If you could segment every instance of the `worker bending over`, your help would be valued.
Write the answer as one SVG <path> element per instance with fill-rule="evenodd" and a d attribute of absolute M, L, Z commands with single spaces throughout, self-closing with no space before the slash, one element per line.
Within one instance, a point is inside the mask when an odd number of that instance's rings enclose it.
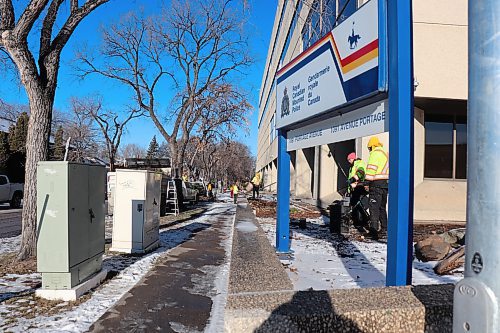
<path fill-rule="evenodd" d="M 351 152 L 347 157 L 348 162 L 351 166 L 349 170 L 348 179 L 347 181 L 348 185 L 348 191 L 350 194 L 350 205 L 352 208 L 352 217 L 354 225 L 358 230 L 362 230 L 366 222 L 365 219 L 366 214 L 365 213 L 362 206 L 358 204 L 361 199 L 361 197 L 367 194 L 367 192 L 364 187 L 365 176 L 366 170 L 366 165 L 363 160 L 357 157 L 355 152 Z"/>

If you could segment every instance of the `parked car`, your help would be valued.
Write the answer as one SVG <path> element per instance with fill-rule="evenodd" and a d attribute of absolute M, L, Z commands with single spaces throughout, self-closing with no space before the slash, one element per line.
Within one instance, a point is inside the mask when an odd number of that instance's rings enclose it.
<path fill-rule="evenodd" d="M 203 182 L 199 181 L 195 181 L 197 182 L 191 182 L 191 187 L 192 187 L 199 191 L 198 192 L 199 196 L 206 196 L 206 187 Z"/>
<path fill-rule="evenodd" d="M 185 202 L 188 201 L 192 203 L 197 203 L 199 199 L 199 193 L 195 186 L 190 182 L 184 182 L 183 180 L 182 185 L 183 197 Z"/>
<path fill-rule="evenodd" d="M 0 175 L 0 203 L 9 203 L 11 208 L 20 208 L 22 203 L 23 195 L 23 190 L 24 184 L 18 183 L 11 183 L 9 179 L 6 175 Z"/>

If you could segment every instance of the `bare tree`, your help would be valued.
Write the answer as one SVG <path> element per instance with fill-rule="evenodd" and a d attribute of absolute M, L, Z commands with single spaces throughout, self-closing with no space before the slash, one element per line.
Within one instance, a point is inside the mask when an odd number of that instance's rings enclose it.
<path fill-rule="evenodd" d="M 158 17 L 145 18 L 131 13 L 119 23 L 104 32 L 104 43 L 99 59 L 84 52 L 77 55 L 83 65 L 79 68 L 84 76 L 92 73 L 96 73 L 123 83 L 131 88 L 141 109 L 146 110 L 161 134 L 168 143 L 173 167 L 183 168 L 185 146 L 189 143 L 190 135 L 200 123 L 208 103 L 212 103 L 214 99 L 212 95 L 223 87 L 234 87 L 228 83 L 236 79 L 240 71 L 251 63 L 247 50 L 247 43 L 241 29 L 244 24 L 244 17 L 231 0 L 174 0 L 168 8 Z M 175 89 L 176 93 L 171 99 L 166 114 L 161 113 L 156 102 L 159 82 L 164 79 Z M 100 65 L 102 59 L 104 64 Z"/>
<path fill-rule="evenodd" d="M 64 133 L 64 139 L 71 138 L 70 145 L 70 149 L 68 153 L 68 161 L 85 162 L 86 158 L 95 155 L 102 143 L 102 137 L 95 125 L 92 117 L 88 114 L 80 110 L 78 105 L 72 104 L 72 113 L 65 118 L 62 126 Z"/>
<path fill-rule="evenodd" d="M 239 134 L 247 132 L 248 126 L 247 112 L 251 107 L 247 100 L 246 96 L 235 88 L 228 84 L 224 84 L 211 89 L 208 100 L 205 100 L 200 109 L 200 116 L 194 132 L 194 137 L 188 136 L 188 143 L 191 145 L 183 145 L 184 166 L 193 172 L 194 160 L 198 157 L 198 153 L 205 148 L 207 143 L 232 139 Z"/>
<path fill-rule="evenodd" d="M 100 97 L 94 96 L 95 97 L 79 98 L 73 98 L 72 103 L 74 112 L 81 117 L 88 117 L 94 121 L 97 125 L 103 138 L 106 149 L 106 154 L 109 160 L 110 167 L 110 171 L 114 171 L 119 148 L 124 131 L 127 125 L 132 119 L 143 116 L 144 114 L 142 110 L 129 109 L 123 116 L 112 110 L 103 110 L 102 101 Z"/>
<path fill-rule="evenodd" d="M 1 99 L 0 100 L 0 117 L 2 117 L 11 121 L 15 122 L 20 115 L 25 111 L 28 115 L 29 113 L 29 108 L 27 105 L 17 104 L 12 104 L 8 103 Z"/>
<path fill-rule="evenodd" d="M 50 125 L 52 111 L 57 83 L 61 53 L 78 25 L 85 18 L 93 11 L 110 0 L 32 0 L 27 3 L 17 4 L 16 8 L 24 8 L 21 14 L 16 17 L 13 0 L 0 0 L 0 51 L 14 63 L 29 100 L 30 108 L 30 117 L 27 143 L 26 178 L 24 196 L 21 249 L 18 258 L 23 259 L 36 255 L 36 168 L 38 161 L 48 159 L 48 141 L 51 130 Z M 61 9 L 61 4 L 69 2 L 69 14 L 64 17 L 64 13 Z M 32 38 L 39 31 L 38 48 L 35 48 Z M 54 29 L 56 21 L 61 22 L 61 27 L 58 31 Z M 40 29 L 34 24 L 38 21 L 42 24 Z M 30 35 L 30 43 L 27 42 Z"/>
<path fill-rule="evenodd" d="M 211 141 L 216 138 L 213 137 L 205 143 L 203 148 L 199 153 L 200 158 L 195 161 L 196 168 L 203 178 L 211 180 L 221 180 L 226 184 L 230 182 L 247 180 L 252 174 L 255 164 L 255 160 L 247 146 L 240 142 L 230 139 L 223 139 L 220 141 Z"/>
<path fill-rule="evenodd" d="M 121 156 L 123 159 L 130 158 L 144 158 L 146 155 L 146 150 L 138 145 L 131 143 L 133 144 L 128 144 L 124 146 L 121 150 Z"/>

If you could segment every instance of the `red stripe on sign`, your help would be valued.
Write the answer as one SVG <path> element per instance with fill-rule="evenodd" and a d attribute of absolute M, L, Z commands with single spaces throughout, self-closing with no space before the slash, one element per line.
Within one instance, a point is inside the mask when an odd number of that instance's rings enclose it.
<path fill-rule="evenodd" d="M 347 57 L 343 59 L 341 59 L 341 63 L 342 67 L 343 67 L 356 60 L 373 50 L 378 48 L 378 38 L 367 45 Z"/>
<path fill-rule="evenodd" d="M 311 46 L 303 52 L 282 68 L 277 72 L 277 76 L 281 75 L 284 72 L 315 50 L 321 43 L 322 45 L 324 41 L 330 38 L 331 34 L 331 32 L 330 32 L 317 41 Z"/>

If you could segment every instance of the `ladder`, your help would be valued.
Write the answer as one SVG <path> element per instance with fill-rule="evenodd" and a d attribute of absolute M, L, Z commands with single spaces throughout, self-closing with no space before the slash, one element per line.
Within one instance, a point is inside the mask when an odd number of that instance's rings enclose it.
<path fill-rule="evenodd" d="M 179 206 L 177 194 L 176 186 L 174 181 L 170 179 L 167 183 L 166 200 L 167 209 L 173 206 L 172 210 L 168 209 L 166 213 L 164 214 L 175 215 L 175 216 L 179 215 Z"/>

